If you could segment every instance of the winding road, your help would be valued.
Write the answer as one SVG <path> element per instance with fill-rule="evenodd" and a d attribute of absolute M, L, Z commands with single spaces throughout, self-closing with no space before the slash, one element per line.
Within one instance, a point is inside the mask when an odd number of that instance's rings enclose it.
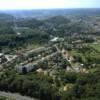
<path fill-rule="evenodd" d="M 0 91 L 0 97 L 5 97 L 12 100 L 37 100 L 39 99 L 35 99 L 30 97 L 24 96 L 19 95 L 21 94 L 14 93 L 4 92 Z"/>

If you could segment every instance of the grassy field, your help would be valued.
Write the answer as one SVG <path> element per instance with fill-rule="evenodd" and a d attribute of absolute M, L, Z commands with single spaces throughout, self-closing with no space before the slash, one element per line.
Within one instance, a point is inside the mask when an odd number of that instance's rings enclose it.
<path fill-rule="evenodd" d="M 90 44 L 91 47 L 97 51 L 100 52 L 100 44 Z"/>

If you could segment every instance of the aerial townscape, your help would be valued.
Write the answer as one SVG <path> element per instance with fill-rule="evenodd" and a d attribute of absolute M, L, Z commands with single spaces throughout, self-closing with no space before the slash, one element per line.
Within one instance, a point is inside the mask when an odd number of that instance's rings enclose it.
<path fill-rule="evenodd" d="M 0 11 L 0 100 L 100 100 L 100 9 L 53 9 L 49 10 L 22 10 Z"/>

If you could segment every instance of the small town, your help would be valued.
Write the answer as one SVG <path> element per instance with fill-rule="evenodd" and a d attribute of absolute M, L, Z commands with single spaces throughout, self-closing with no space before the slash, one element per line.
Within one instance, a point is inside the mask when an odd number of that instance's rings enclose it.
<path fill-rule="evenodd" d="M 96 3 L 99 5 L 99 0 L 87 0 L 89 1 L 84 0 L 78 1 L 80 0 L 35 0 L 37 1 L 31 0 L 1 0 L 0 3 L 0 100 L 100 100 L 100 8 L 94 7 Z M 61 8 L 57 6 L 55 5 L 62 5 Z M 69 9 L 69 5 L 71 8 L 73 5 L 73 8 Z M 37 10 L 35 7 L 38 5 Z M 41 5 L 44 6 L 40 9 Z M 1 8 L 5 8 L 2 11 Z M 24 9 L 20 9 L 24 7 Z M 63 6 L 66 5 L 66 7 Z"/>

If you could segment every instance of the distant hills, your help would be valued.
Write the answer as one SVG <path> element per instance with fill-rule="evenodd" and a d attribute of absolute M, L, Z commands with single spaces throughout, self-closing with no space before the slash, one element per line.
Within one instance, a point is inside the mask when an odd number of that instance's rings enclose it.
<path fill-rule="evenodd" d="M 12 10 L 0 11 L 0 34 L 9 33 L 13 34 L 15 30 L 20 29 L 24 30 L 25 29 L 39 29 L 43 31 L 45 31 L 50 34 L 57 34 L 61 35 L 61 33 L 63 34 L 84 33 L 91 33 L 100 32 L 99 28 L 100 26 L 100 9 L 53 9 L 49 10 Z"/>
<path fill-rule="evenodd" d="M 77 15 L 82 14 L 82 15 L 95 14 L 100 14 L 100 9 L 98 8 L 99 9 L 94 8 L 96 9 L 90 8 L 92 9 L 88 8 L 90 9 L 50 9 L 46 10 L 48 9 L 44 10 L 40 9 L 42 10 L 1 10 L 0 13 L 3 13 L 10 14 L 16 17 L 16 18 L 23 17 L 29 17 L 42 18 L 40 19 L 47 17 L 55 16 L 62 15 L 73 15 L 73 14 Z"/>

